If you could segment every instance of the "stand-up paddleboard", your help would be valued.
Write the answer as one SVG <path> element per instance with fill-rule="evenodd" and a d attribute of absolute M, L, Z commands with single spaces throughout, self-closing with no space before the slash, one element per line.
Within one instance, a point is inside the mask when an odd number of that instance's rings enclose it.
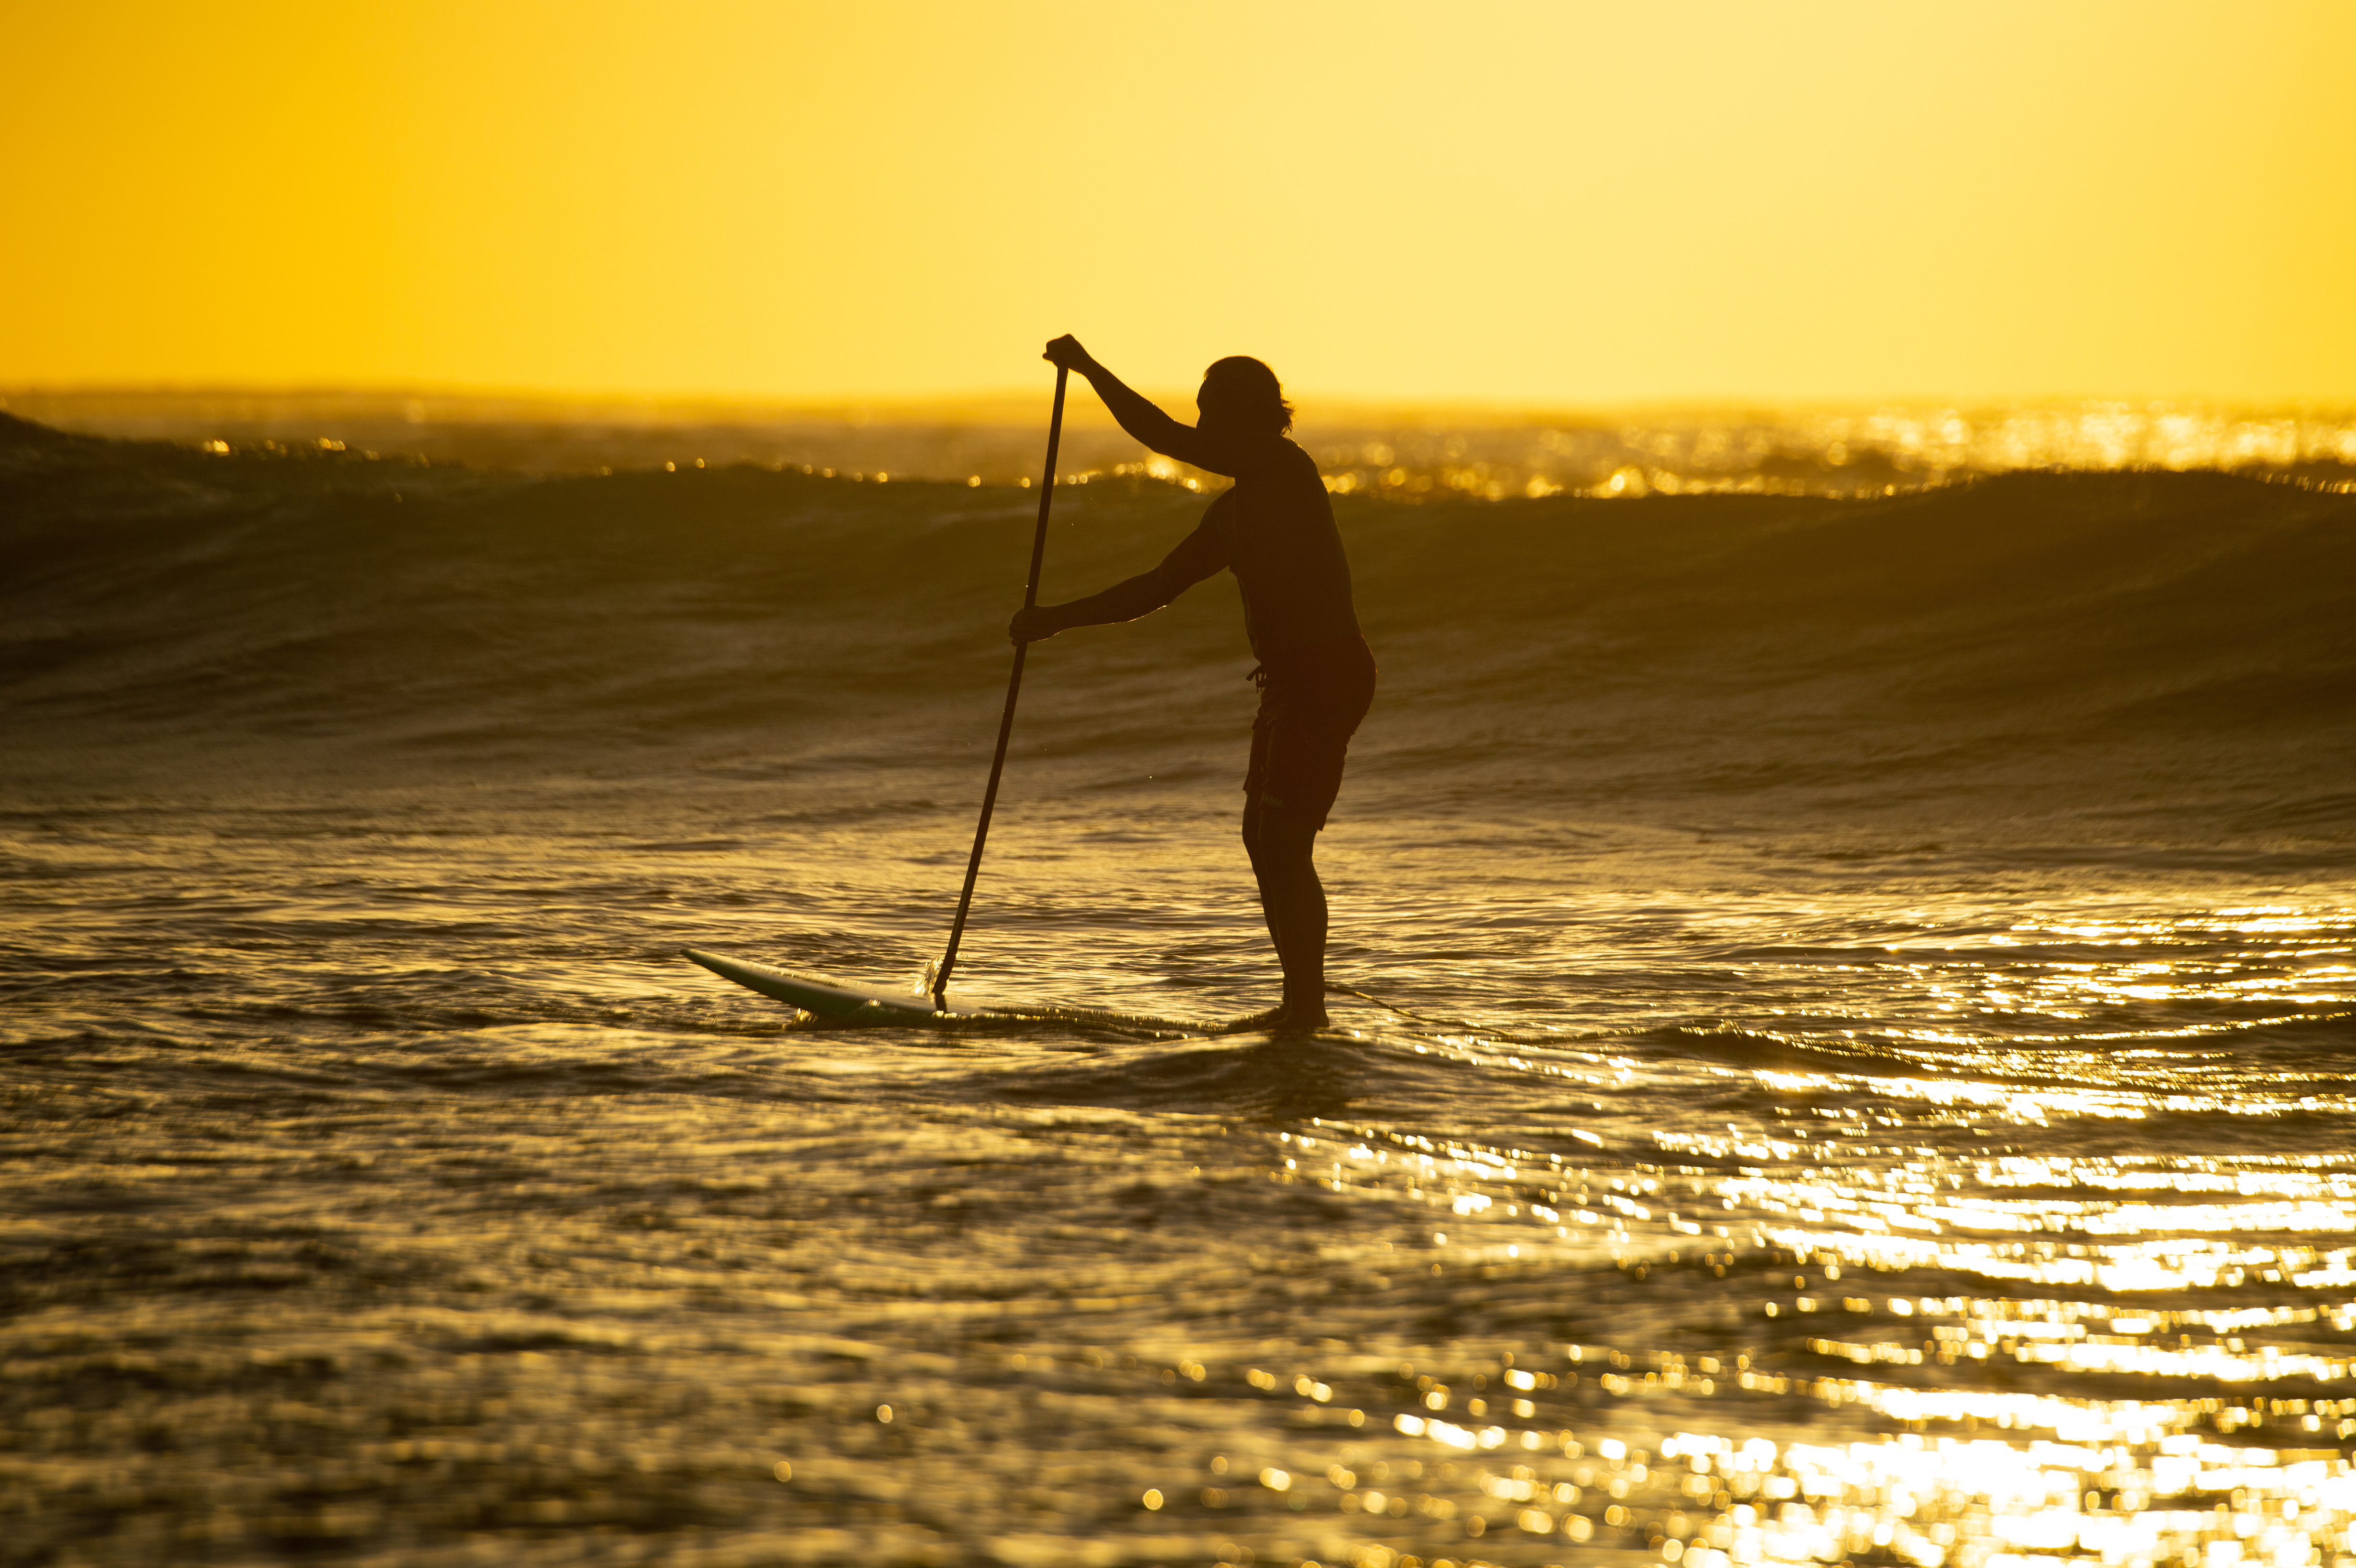
<path fill-rule="evenodd" d="M 953 1019 L 977 1016 L 965 1009 L 937 1007 L 930 998 L 916 995 L 870 992 L 839 986 L 811 976 L 688 948 L 683 955 L 712 972 L 762 994 L 822 1018 L 878 1024 L 921 1025 Z"/>
<path fill-rule="evenodd" d="M 1152 1016 L 1048 1004 L 993 1008 L 937 1008 L 928 997 L 905 993 L 878 992 L 841 986 L 829 980 L 692 949 L 684 949 L 683 955 L 718 976 L 830 1022 L 882 1027 L 980 1028 L 1053 1023 L 1095 1027 L 1162 1038 L 1198 1036 L 1216 1031 L 1216 1026 Z"/>

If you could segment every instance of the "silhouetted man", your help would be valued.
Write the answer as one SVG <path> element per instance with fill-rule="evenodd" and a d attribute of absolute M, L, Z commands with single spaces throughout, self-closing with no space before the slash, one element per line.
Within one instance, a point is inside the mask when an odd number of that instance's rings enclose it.
<path fill-rule="evenodd" d="M 1377 671 L 1355 614 L 1348 566 L 1326 491 L 1312 459 L 1288 438 L 1293 413 L 1271 368 L 1257 359 L 1231 356 L 1209 367 L 1197 395 L 1198 425 L 1182 425 L 1129 388 L 1067 335 L 1048 344 L 1044 358 L 1085 376 L 1127 433 L 1154 451 L 1236 482 L 1157 567 L 1087 598 L 1017 613 L 1008 630 L 1018 645 L 1076 627 L 1138 620 L 1224 568 L 1236 574 L 1262 692 L 1246 779 L 1243 834 L 1283 974 L 1282 1005 L 1239 1026 L 1301 1029 L 1323 1026 L 1328 906 L 1313 865 L 1313 846 L 1338 794 L 1348 741 L 1370 706 Z"/>

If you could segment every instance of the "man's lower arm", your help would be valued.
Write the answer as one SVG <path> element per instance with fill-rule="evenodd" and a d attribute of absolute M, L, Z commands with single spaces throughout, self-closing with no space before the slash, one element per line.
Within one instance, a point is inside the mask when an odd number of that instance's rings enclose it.
<path fill-rule="evenodd" d="M 1093 595 L 1059 605 L 1042 607 L 1060 631 L 1082 626 L 1115 624 L 1137 619 L 1168 603 L 1168 595 L 1161 593 L 1154 574 L 1147 573 L 1123 581 Z"/>
<path fill-rule="evenodd" d="M 1191 427 L 1183 426 L 1145 397 L 1132 389 L 1104 366 L 1093 362 L 1083 371 L 1100 400 L 1126 433 L 1151 450 L 1191 461 L 1184 453 L 1173 450 L 1192 434 Z"/>

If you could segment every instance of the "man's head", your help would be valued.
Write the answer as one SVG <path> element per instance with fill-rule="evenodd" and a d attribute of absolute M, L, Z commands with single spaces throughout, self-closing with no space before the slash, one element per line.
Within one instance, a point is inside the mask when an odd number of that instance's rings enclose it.
<path fill-rule="evenodd" d="M 1196 400 L 1202 427 L 1278 435 L 1291 429 L 1293 411 L 1273 370 L 1259 359 L 1237 355 L 1220 359 L 1207 368 Z"/>

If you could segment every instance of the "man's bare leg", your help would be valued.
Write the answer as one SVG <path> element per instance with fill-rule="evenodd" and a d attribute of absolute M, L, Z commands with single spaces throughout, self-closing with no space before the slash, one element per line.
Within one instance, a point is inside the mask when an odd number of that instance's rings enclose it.
<path fill-rule="evenodd" d="M 1283 1003 L 1279 1008 L 1244 1022 L 1252 1026 L 1305 1029 L 1323 1027 L 1329 1021 L 1324 1004 L 1323 962 L 1329 923 L 1327 901 L 1313 865 L 1316 829 L 1287 816 L 1282 807 L 1255 795 L 1248 800 L 1243 818 L 1243 835 L 1258 885 L 1264 916 L 1283 972 Z"/>

